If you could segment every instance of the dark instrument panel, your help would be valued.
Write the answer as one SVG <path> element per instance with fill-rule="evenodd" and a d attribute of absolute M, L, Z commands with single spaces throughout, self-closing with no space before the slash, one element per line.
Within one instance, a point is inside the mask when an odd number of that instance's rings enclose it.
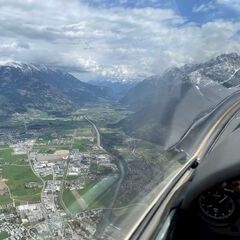
<path fill-rule="evenodd" d="M 214 232 L 223 233 L 221 234 L 240 236 L 240 180 L 234 180 L 225 182 L 201 194 L 198 199 L 197 203 L 201 218 Z"/>
<path fill-rule="evenodd" d="M 220 189 L 214 189 L 206 192 L 202 194 L 199 198 L 199 204 L 202 214 L 208 218 L 214 220 L 226 220 L 233 216 L 234 213 L 236 208 L 235 202 L 230 194 Z"/>

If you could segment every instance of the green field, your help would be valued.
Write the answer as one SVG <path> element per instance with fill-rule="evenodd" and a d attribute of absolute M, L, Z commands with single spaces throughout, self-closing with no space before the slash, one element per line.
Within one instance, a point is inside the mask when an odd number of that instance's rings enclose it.
<path fill-rule="evenodd" d="M 79 176 L 73 176 L 67 175 L 66 180 L 75 180 L 79 178 Z"/>
<path fill-rule="evenodd" d="M 70 148 L 71 142 L 71 138 L 69 137 L 64 136 L 58 137 L 62 140 L 64 140 L 64 142 L 56 142 L 57 138 L 52 136 L 50 137 L 48 136 L 47 138 L 45 135 L 38 138 L 33 147 L 33 151 L 37 151 L 39 153 L 53 153 L 57 150 L 67 150 Z"/>
<path fill-rule="evenodd" d="M 0 196 L 0 205 L 4 205 L 10 203 L 12 203 L 12 199 L 11 201 L 10 197 L 8 193 L 5 194 Z"/>
<path fill-rule="evenodd" d="M 88 137 L 92 137 L 93 133 L 92 134 L 92 129 L 90 124 L 87 125 L 87 126 L 80 128 L 78 128 L 76 133 L 76 137 L 83 137 L 81 136 Z"/>
<path fill-rule="evenodd" d="M 35 144 L 33 148 L 33 151 L 35 151 L 39 153 L 49 153 L 49 154 L 53 153 L 57 150 L 69 150 L 70 146 L 71 145 L 37 145 Z M 51 150 L 54 148 L 54 151 Z"/>
<path fill-rule="evenodd" d="M 52 149 L 57 150 L 68 150 L 71 148 L 79 149 L 81 151 L 86 151 L 92 146 L 92 142 L 88 138 L 93 136 L 92 132 L 92 128 L 88 122 L 84 120 L 80 121 L 61 121 L 52 121 L 45 123 L 49 131 L 40 136 L 37 140 L 33 148 L 36 151 L 40 153 L 52 153 Z"/>
<path fill-rule="evenodd" d="M 1 164 L 5 163 L 10 164 L 26 164 L 26 162 L 28 158 L 26 154 L 16 155 L 14 154 L 12 149 L 7 145 L 1 145 L 0 148 L 0 162 Z"/>
<path fill-rule="evenodd" d="M 99 104 L 95 104 L 87 105 L 86 103 L 85 108 L 88 110 L 81 110 L 81 109 L 77 112 L 81 115 L 86 115 L 95 122 L 97 123 L 98 127 L 104 127 L 106 124 L 111 123 L 111 124 L 119 122 L 121 120 L 127 116 L 131 112 L 121 108 L 117 105 L 115 106 L 105 103 L 101 103 Z"/>
<path fill-rule="evenodd" d="M 86 204 L 88 208 L 89 209 L 96 208 L 100 208 L 106 206 L 106 205 L 112 197 L 114 188 L 113 187 L 117 179 L 116 175 L 111 177 L 105 178 L 98 182 L 90 181 L 87 183 L 84 189 L 77 191 L 81 194 L 80 195 Z M 75 214 L 81 212 L 82 210 L 79 204 L 70 190 L 66 189 L 65 189 L 63 193 L 63 200 L 66 206 L 69 210 L 71 213 Z"/>
<path fill-rule="evenodd" d="M 120 129 L 100 128 L 102 144 L 106 150 L 114 155 L 120 159 L 121 158 L 125 159 L 125 161 L 130 162 L 134 160 L 140 160 L 140 161 L 144 160 L 151 163 L 156 164 L 161 164 L 169 160 L 162 148 L 157 145 L 150 142 L 139 139 L 135 139 L 127 135 Z"/>
<path fill-rule="evenodd" d="M 53 175 L 46 175 L 48 176 L 42 177 L 45 181 L 49 180 L 53 180 Z"/>
<path fill-rule="evenodd" d="M 115 191 L 114 184 L 113 186 L 104 192 L 101 196 L 97 198 L 97 201 L 93 202 L 89 207 L 93 209 L 98 208 L 108 207 L 109 201 L 110 203 L 112 198 L 113 198 Z"/>
<path fill-rule="evenodd" d="M 71 191 L 67 189 L 65 189 L 63 193 L 63 200 L 66 206 L 71 213 L 74 214 L 81 212 L 82 210 L 80 206 L 77 202 Z"/>
<path fill-rule="evenodd" d="M 97 184 L 97 181 L 92 180 L 88 179 L 86 179 L 85 186 L 83 189 L 79 190 L 80 194 L 83 195 L 88 192 L 91 188 Z"/>
<path fill-rule="evenodd" d="M 84 152 L 85 152 L 91 148 L 92 144 L 88 139 L 84 139 L 78 140 L 79 139 L 75 140 L 74 141 L 72 148 L 75 149 L 79 149 L 79 151 Z"/>
<path fill-rule="evenodd" d="M 5 144 L 6 145 L 0 145 L 0 150 L 3 149 L 10 147 L 9 146 Z"/>
<path fill-rule="evenodd" d="M 24 201 L 31 201 L 35 202 L 40 200 L 40 195 L 41 189 L 29 189 L 25 188 L 25 184 L 29 182 L 41 182 L 34 174 L 29 166 L 18 166 L 4 165 L 3 168 L 3 178 L 7 179 L 7 180 L 6 184 L 9 186 L 11 193 L 14 199 L 15 198 Z"/>
<path fill-rule="evenodd" d="M 9 237 L 10 236 L 6 231 L 2 231 L 1 233 L 0 231 L 0 240 L 3 240 Z"/>
<path fill-rule="evenodd" d="M 86 188 L 82 190 L 80 190 L 80 193 L 83 199 L 84 199 L 88 206 L 90 206 L 96 202 L 101 196 L 103 194 L 111 188 L 117 180 L 119 178 L 116 176 L 110 176 L 112 177 L 107 177 L 103 179 L 96 184 L 94 185 L 86 186 Z"/>

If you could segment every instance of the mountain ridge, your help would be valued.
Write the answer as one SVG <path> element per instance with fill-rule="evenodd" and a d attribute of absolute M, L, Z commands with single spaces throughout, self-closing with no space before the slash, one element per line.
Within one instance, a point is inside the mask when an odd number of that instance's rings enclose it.
<path fill-rule="evenodd" d="M 234 52 L 230 54 L 223 54 L 215 58 L 203 63 L 190 65 L 185 65 L 179 68 L 172 68 L 160 75 L 149 78 L 136 85 L 121 99 L 121 103 L 135 112 L 133 114 L 119 122 L 117 126 L 122 128 L 125 132 L 132 136 L 150 141 L 161 145 L 166 148 L 172 145 L 183 135 L 187 128 L 198 116 L 201 113 L 212 107 L 233 92 L 240 84 L 240 56 Z"/>
<path fill-rule="evenodd" d="M 8 63 L 0 66 L 0 105 L 1 111 L 10 114 L 17 112 L 26 112 L 28 108 L 32 108 L 48 112 L 58 113 L 65 112 L 69 112 L 83 105 L 87 102 L 97 101 L 106 98 L 107 88 L 95 86 L 81 81 L 68 73 L 55 68 L 51 68 L 43 65 L 38 65 L 22 63 Z"/>

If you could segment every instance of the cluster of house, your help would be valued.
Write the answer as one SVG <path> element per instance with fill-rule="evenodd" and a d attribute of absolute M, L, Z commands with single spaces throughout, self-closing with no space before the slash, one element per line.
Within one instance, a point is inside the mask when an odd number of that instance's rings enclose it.
<path fill-rule="evenodd" d="M 25 184 L 25 187 L 28 188 L 42 188 L 42 183 L 38 182 L 29 182 Z"/>
<path fill-rule="evenodd" d="M 45 188 L 42 194 L 42 202 L 46 209 L 53 212 L 54 211 L 56 210 L 56 203 L 55 205 L 57 195 L 55 194 L 57 193 L 48 187 L 46 190 Z M 47 182 L 49 182 L 48 180 Z"/>
<path fill-rule="evenodd" d="M 3 232 L 7 233 L 8 237 L 9 240 L 19 240 L 23 239 L 26 235 L 26 233 L 25 229 L 22 225 L 18 224 L 14 224 L 9 222 L 5 222 L 1 224 L 0 225 L 0 233 Z"/>
<path fill-rule="evenodd" d="M 40 154 L 32 153 L 30 157 L 31 157 L 32 164 L 35 171 L 36 172 L 42 177 L 45 177 L 49 175 L 52 175 L 54 170 L 54 174 L 58 177 L 62 177 L 64 173 L 65 165 L 65 163 L 69 156 L 69 151 L 64 151 L 57 151 L 53 154 Z"/>
<path fill-rule="evenodd" d="M 89 172 L 91 162 L 90 155 L 91 154 L 85 153 L 81 153 L 76 149 L 75 149 L 71 152 L 70 157 L 71 161 L 70 162 L 68 170 L 68 176 L 77 176 L 82 175 L 80 176 L 87 175 Z"/>
<path fill-rule="evenodd" d="M 17 207 L 16 208 L 17 211 L 21 219 L 22 223 L 36 223 L 44 219 L 42 212 L 42 207 L 41 203 L 36 203 L 34 204 L 29 204 L 21 205 Z"/>
<path fill-rule="evenodd" d="M 4 180 L 1 178 L 0 179 L 0 196 L 2 196 L 8 192 L 7 185 L 6 185 Z"/>
<path fill-rule="evenodd" d="M 79 239 L 87 240 L 90 239 L 95 239 L 94 236 L 96 232 L 98 223 L 102 217 L 102 215 L 103 211 L 99 209 L 91 209 L 93 210 L 86 211 L 79 214 L 78 215 L 77 217 L 79 221 L 72 225 L 74 230 L 80 237 Z"/>

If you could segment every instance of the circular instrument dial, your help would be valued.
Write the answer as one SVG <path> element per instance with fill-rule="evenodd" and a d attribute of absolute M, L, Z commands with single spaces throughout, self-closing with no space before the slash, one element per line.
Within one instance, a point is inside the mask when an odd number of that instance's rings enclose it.
<path fill-rule="evenodd" d="M 227 194 L 223 191 L 219 190 L 211 190 L 204 193 L 200 196 L 199 201 L 200 208 L 203 214 L 208 217 L 212 219 L 219 220 L 223 220 L 228 218 L 232 216 L 235 210 L 235 204 L 232 198 Z"/>

